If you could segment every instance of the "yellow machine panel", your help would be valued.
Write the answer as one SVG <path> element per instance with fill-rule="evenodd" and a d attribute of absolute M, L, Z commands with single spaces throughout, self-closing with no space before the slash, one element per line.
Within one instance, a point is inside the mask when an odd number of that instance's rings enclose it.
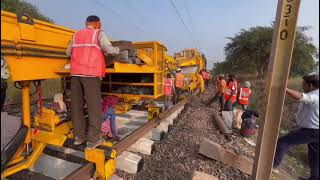
<path fill-rule="evenodd" d="M 34 20 L 26 16 L 20 16 L 9 12 L 1 11 L 1 53 L 7 61 L 11 75 L 12 81 L 34 80 L 41 79 L 59 78 L 61 74 L 54 73 L 56 70 L 63 67 L 67 63 L 67 59 L 65 52 L 69 41 L 75 31 L 74 30 L 41 21 Z"/>
<path fill-rule="evenodd" d="M 115 62 L 113 68 L 107 68 L 106 76 L 103 80 L 102 86 L 102 90 L 103 94 L 110 95 L 115 95 L 119 97 L 124 98 L 128 101 L 132 99 L 137 100 L 143 98 L 150 99 L 156 99 L 163 96 L 163 88 L 164 66 L 164 56 L 166 51 L 166 47 L 159 42 L 155 41 L 148 42 L 137 42 L 133 43 L 135 48 L 137 52 L 137 56 L 143 63 L 139 64 L 135 64 L 119 63 Z"/>
<path fill-rule="evenodd" d="M 64 146 L 65 141 L 69 138 L 73 138 L 72 124 L 69 120 L 61 121 L 54 111 L 39 106 L 40 113 L 31 118 L 30 97 L 30 85 L 33 81 L 37 81 L 55 78 L 65 78 L 64 89 L 70 88 L 69 73 L 69 69 L 64 69 L 65 65 L 70 63 L 65 53 L 67 47 L 72 36 L 76 32 L 74 30 L 37 20 L 32 19 L 28 16 L 18 15 L 9 12 L 1 11 L 1 54 L 8 64 L 11 80 L 15 82 L 18 81 L 22 88 L 22 92 L 23 130 L 24 134 L 15 150 L 9 151 L 16 153 L 10 155 L 7 162 L 10 166 L 6 167 L 1 174 L 2 179 L 24 169 L 30 168 L 38 159 L 47 145 Z M 105 69 L 106 75 L 103 79 L 101 90 L 103 95 L 113 95 L 118 96 L 121 100 L 120 105 L 115 109 L 119 112 L 129 111 L 133 104 L 145 99 L 154 100 L 163 96 L 163 81 L 167 68 L 165 65 L 169 62 L 173 63 L 173 68 L 184 65 L 180 60 L 176 60 L 166 54 L 167 49 L 164 45 L 157 41 L 149 41 L 147 42 L 137 42 L 133 43 L 133 47 L 135 54 L 134 63 L 115 62 Z M 96 177 L 103 179 L 107 179 L 115 172 L 115 151 L 113 150 L 111 156 L 106 158 L 103 148 L 113 148 L 112 142 L 109 146 L 104 144 L 102 150 L 94 148 L 85 152 L 85 159 L 95 164 L 96 168 Z M 160 113 L 160 109 L 157 105 L 147 104 L 148 112 L 148 119 L 156 118 Z M 196 56 L 191 62 L 198 66 L 197 73 L 203 68 L 202 61 Z M 188 68 L 194 64 L 185 63 Z M 199 84 L 190 84 L 190 88 Z M 172 62 L 179 62 L 178 66 Z M 30 121 L 34 118 L 34 122 Z M 31 146 L 32 151 L 29 150 Z"/>
<path fill-rule="evenodd" d="M 68 59 L 65 53 L 67 46 L 75 31 L 74 30 L 37 20 L 32 19 L 26 16 L 20 16 L 9 12 L 1 11 L 1 45 L 2 55 L 8 63 L 12 81 L 36 80 L 65 77 L 69 77 L 69 70 L 63 69 L 66 64 L 68 64 Z M 102 87 L 102 91 L 104 95 L 115 95 L 127 102 L 134 100 L 138 101 L 142 99 L 157 99 L 163 95 L 164 60 L 167 49 L 164 45 L 156 41 L 140 42 L 133 43 L 137 53 L 137 57 L 144 63 L 140 64 L 134 64 L 115 62 L 113 68 L 106 68 L 106 76 L 103 80 Z"/>
<path fill-rule="evenodd" d="M 186 49 L 180 52 L 175 53 L 174 56 L 177 65 L 181 70 L 181 71 L 185 76 L 185 85 L 184 89 L 192 92 L 197 90 L 198 88 L 202 93 L 204 90 L 204 82 L 201 75 L 200 76 L 200 72 L 206 68 L 206 60 L 204 56 L 197 49 L 191 48 L 193 49 Z"/>

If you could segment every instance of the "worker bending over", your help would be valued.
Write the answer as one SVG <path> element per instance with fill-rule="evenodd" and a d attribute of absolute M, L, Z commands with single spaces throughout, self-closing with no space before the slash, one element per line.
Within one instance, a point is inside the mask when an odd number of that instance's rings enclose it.
<path fill-rule="evenodd" d="M 238 84 L 234 76 L 235 75 L 229 74 L 229 77 L 227 83 L 227 88 L 225 94 L 225 104 L 224 111 L 232 111 L 234 108 L 237 98 Z"/>
<path fill-rule="evenodd" d="M 286 135 L 279 138 L 274 159 L 273 170 L 274 172 L 278 172 L 278 168 L 282 160 L 286 153 L 291 147 L 302 144 L 308 144 L 308 156 L 309 164 L 311 172 L 310 180 L 319 180 L 319 73 L 314 75 L 303 76 L 302 86 L 304 93 L 299 92 L 288 88 L 286 90 L 286 94 L 290 97 L 300 102 L 297 114 L 296 115 L 296 121 L 299 128 L 296 130 L 292 131 Z"/>
<path fill-rule="evenodd" d="M 170 72 L 169 74 L 168 72 L 167 77 L 168 78 L 164 79 L 164 101 L 165 109 L 166 111 L 169 107 L 170 103 L 170 99 L 172 96 L 173 88 L 174 88 L 173 84 L 173 80 L 172 80 Z"/>
<path fill-rule="evenodd" d="M 222 111 L 225 103 L 225 97 L 224 97 L 226 86 L 226 81 L 224 80 L 224 76 L 225 75 L 222 74 L 218 75 L 217 88 L 217 92 L 213 98 L 208 102 L 210 103 L 207 103 L 208 106 L 212 104 L 214 102 L 218 100 L 219 100 L 220 106 L 220 111 Z"/>
<path fill-rule="evenodd" d="M 66 54 L 71 57 L 71 110 L 75 139 L 74 144 L 79 145 L 87 141 L 87 148 L 91 148 L 95 147 L 101 143 L 101 126 L 102 122 L 101 111 L 101 78 L 105 76 L 105 54 L 119 54 L 119 48 L 113 47 L 103 31 L 102 32 L 100 18 L 94 15 L 86 17 L 86 28 L 80 30 L 74 34 L 67 50 Z M 87 104 L 89 120 L 87 128 L 83 111 L 85 102 Z M 88 130 L 87 135 L 86 134 L 86 129 Z"/>
<path fill-rule="evenodd" d="M 244 87 L 241 87 L 239 92 L 238 101 L 239 105 L 241 105 L 242 109 L 245 110 L 246 110 L 249 103 L 249 98 L 251 95 L 250 83 L 249 81 L 245 81 L 244 83 Z"/>

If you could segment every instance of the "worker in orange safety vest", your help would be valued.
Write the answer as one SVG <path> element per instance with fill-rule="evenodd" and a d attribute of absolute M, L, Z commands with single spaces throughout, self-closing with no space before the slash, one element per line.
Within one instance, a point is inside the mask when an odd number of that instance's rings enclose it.
<path fill-rule="evenodd" d="M 249 103 L 249 98 L 251 94 L 250 83 L 249 81 L 245 81 L 244 83 L 244 87 L 241 87 L 240 90 L 238 98 L 238 102 L 242 107 L 243 110 L 246 110 Z"/>
<path fill-rule="evenodd" d="M 169 107 L 170 103 L 170 98 L 171 98 L 173 94 L 173 90 L 174 86 L 173 85 L 173 81 L 171 77 L 171 75 L 169 72 L 167 75 L 167 78 L 164 79 L 164 101 L 165 109 L 166 111 Z"/>
<path fill-rule="evenodd" d="M 176 96 L 175 101 L 176 101 L 175 103 L 179 101 L 180 96 L 183 92 L 184 84 L 184 74 L 182 73 L 180 68 L 177 68 L 177 72 L 175 76 L 175 94 Z"/>
<path fill-rule="evenodd" d="M 93 148 L 100 144 L 103 140 L 100 135 L 102 122 L 101 105 L 101 78 L 105 76 L 105 54 L 119 54 L 119 47 L 113 47 L 103 31 L 102 32 L 100 18 L 94 15 L 86 17 L 86 28 L 80 30 L 75 33 L 66 51 L 67 56 L 71 57 L 71 112 L 74 131 L 73 132 L 75 137 L 74 141 L 74 145 L 79 145 L 87 141 L 87 148 Z M 88 124 L 86 121 L 84 114 L 84 104 L 87 104 L 88 114 Z"/>
<path fill-rule="evenodd" d="M 237 98 L 238 85 L 236 80 L 234 76 L 230 74 L 227 83 L 227 88 L 225 94 L 225 110 L 232 111 L 234 108 Z"/>
<path fill-rule="evenodd" d="M 214 102 L 218 100 L 219 100 L 220 106 L 220 113 L 221 111 L 222 113 L 225 102 L 225 98 L 224 96 L 226 89 L 226 81 L 224 79 L 224 74 L 219 74 L 218 77 L 218 81 L 216 86 L 217 86 L 216 90 L 216 94 L 215 95 L 207 104 L 207 106 L 209 106 Z"/>

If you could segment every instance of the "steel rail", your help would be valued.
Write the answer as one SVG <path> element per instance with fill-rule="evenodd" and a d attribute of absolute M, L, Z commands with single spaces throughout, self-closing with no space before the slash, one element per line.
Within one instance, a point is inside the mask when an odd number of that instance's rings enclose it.
<path fill-rule="evenodd" d="M 164 120 L 177 110 L 183 106 L 188 102 L 188 99 L 186 98 L 170 108 L 166 111 L 159 117 L 153 120 L 151 120 L 131 133 L 131 134 L 115 144 L 114 148 L 116 151 L 117 155 L 119 155 L 128 148 L 141 138 L 148 132 L 153 128 L 160 124 L 161 121 Z M 75 171 L 65 178 L 63 179 L 66 180 L 79 180 L 83 178 L 83 177 L 93 173 L 94 168 L 94 164 L 93 163 L 89 163 L 82 167 L 81 167 Z"/>

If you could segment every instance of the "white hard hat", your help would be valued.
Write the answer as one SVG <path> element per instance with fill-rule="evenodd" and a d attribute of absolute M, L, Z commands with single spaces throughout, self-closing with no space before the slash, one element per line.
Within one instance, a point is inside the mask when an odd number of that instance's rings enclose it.
<path fill-rule="evenodd" d="M 250 86 L 250 82 L 249 81 L 245 81 L 244 83 L 244 87 L 245 87 L 249 88 Z"/>

